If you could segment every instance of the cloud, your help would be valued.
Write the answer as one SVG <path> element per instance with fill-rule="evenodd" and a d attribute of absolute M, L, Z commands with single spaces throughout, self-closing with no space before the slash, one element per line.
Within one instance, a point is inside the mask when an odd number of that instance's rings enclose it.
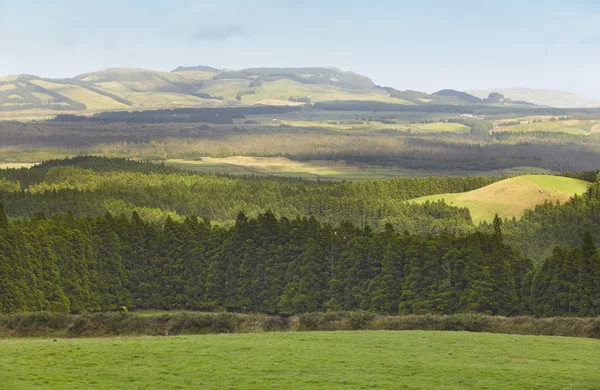
<path fill-rule="evenodd" d="M 240 37 L 244 38 L 248 36 L 249 34 L 243 26 L 239 25 L 217 25 L 213 26 L 207 26 L 197 29 L 193 36 L 192 35 L 191 41 L 223 41 L 232 38 Z"/>

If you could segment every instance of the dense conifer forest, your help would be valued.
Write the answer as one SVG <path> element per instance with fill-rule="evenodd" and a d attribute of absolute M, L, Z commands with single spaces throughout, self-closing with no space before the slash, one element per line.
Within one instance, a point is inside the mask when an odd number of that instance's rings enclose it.
<path fill-rule="evenodd" d="M 196 218 L 187 218 L 181 223 L 168 219 L 163 226 L 145 222 L 135 212 L 130 218 L 108 214 L 98 217 L 77 218 L 70 213 L 10 222 L 2 207 L 0 217 L 0 310 L 5 313 L 46 310 L 60 312 L 77 312 L 118 310 L 124 308 L 218 310 L 271 313 L 288 315 L 319 311 L 366 310 L 386 314 L 448 314 L 466 312 L 503 315 L 534 314 L 541 316 L 573 315 L 574 316 L 600 315 L 600 258 L 590 235 L 586 233 L 582 248 L 566 249 L 557 247 L 540 269 L 535 269 L 530 261 L 503 242 L 500 221 L 496 221 L 493 234 L 475 233 L 463 236 L 445 234 L 424 236 L 396 233 L 389 224 L 380 232 L 346 223 L 336 226 L 320 224 L 315 218 L 279 219 L 269 212 L 250 220 L 241 212 L 232 228 L 215 227 Z"/>
<path fill-rule="evenodd" d="M 473 228 L 468 210 L 451 207 L 442 203 L 414 204 L 404 201 L 417 197 L 442 193 L 468 191 L 488 185 L 497 180 L 483 177 L 394 179 L 378 181 L 340 182 L 317 182 L 295 179 L 193 174 L 189 172 L 161 165 L 117 159 L 83 157 L 72 159 L 51 161 L 33 168 L 0 171 L 4 178 L 0 179 L 0 201 L 5 202 L 10 217 L 30 217 L 40 213 L 47 215 L 72 211 L 76 216 L 101 215 L 108 211 L 116 215 L 136 211 L 145 219 L 163 223 L 170 216 L 178 221 L 187 216 L 199 216 L 221 224 L 232 225 L 239 210 L 252 217 L 270 210 L 279 217 L 313 216 L 322 222 L 336 224 L 348 221 L 360 226 L 370 225 L 379 230 L 389 222 L 399 231 L 407 230 L 412 233 L 465 233 Z"/>

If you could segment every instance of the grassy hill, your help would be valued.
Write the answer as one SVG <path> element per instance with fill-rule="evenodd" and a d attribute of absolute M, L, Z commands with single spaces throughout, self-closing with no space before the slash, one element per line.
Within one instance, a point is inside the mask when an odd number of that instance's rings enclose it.
<path fill-rule="evenodd" d="M 503 88 L 491 90 L 480 90 L 466 91 L 470 94 L 482 99 L 487 98 L 490 93 L 497 92 L 514 101 L 526 101 L 537 105 L 566 108 L 600 107 L 600 100 L 583 97 L 572 93 L 562 91 L 519 88 Z"/>
<path fill-rule="evenodd" d="M 403 332 L 363 332 L 299 332 L 163 337 L 134 337 L 75 339 L 60 339 L 56 342 L 46 339 L 14 339 L 0 340 L 0 364 L 3 368 L 3 382 L 5 388 L 188 388 L 303 389 L 326 388 L 362 389 L 369 388 L 400 388 L 425 389 L 440 388 L 564 389 L 568 388 L 587 389 L 597 388 L 600 378 L 597 353 L 598 341 L 590 339 L 489 334 L 484 333 L 407 331 Z"/>
<path fill-rule="evenodd" d="M 538 204 L 542 204 L 546 201 L 564 203 L 574 195 L 583 193 L 589 188 L 590 183 L 576 179 L 547 175 L 525 175 L 504 180 L 476 190 L 463 193 L 434 195 L 411 200 L 417 203 L 432 202 L 443 200 L 448 204 L 459 207 L 469 207 L 474 223 L 493 220 L 495 213 L 504 218 L 521 217 L 525 210 L 533 208 Z"/>
<path fill-rule="evenodd" d="M 307 103 L 337 100 L 370 101 L 398 104 L 415 104 L 404 99 L 393 96 L 387 91 L 378 87 L 367 77 L 333 68 L 259 68 L 236 71 L 222 70 L 201 66 L 197 67 L 180 67 L 169 73 L 142 69 L 117 68 L 82 74 L 73 78 L 57 80 L 28 75 L 11 76 L 0 79 L 0 112 L 43 110 L 72 112 L 76 111 L 137 110 L 170 108 L 257 105 L 302 105 Z"/>

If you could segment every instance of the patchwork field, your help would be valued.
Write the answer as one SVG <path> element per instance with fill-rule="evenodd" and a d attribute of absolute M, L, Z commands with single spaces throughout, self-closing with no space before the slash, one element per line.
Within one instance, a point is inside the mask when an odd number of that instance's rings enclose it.
<path fill-rule="evenodd" d="M 589 187 L 590 183 L 580 180 L 562 177 L 545 175 L 525 175 L 501 181 L 477 190 L 464 193 L 450 194 L 445 194 L 423 197 L 412 201 L 419 203 L 423 203 L 427 201 L 433 202 L 443 200 L 448 204 L 459 207 L 466 207 L 470 210 L 473 220 L 476 224 L 483 221 L 491 221 L 496 213 L 502 218 L 521 217 L 525 210 L 533 208 L 538 204 L 542 204 L 546 201 L 563 203 L 569 200 L 573 195 L 584 193 Z"/>
<path fill-rule="evenodd" d="M 600 345 L 598 340 L 569 338 L 488 334 L 482 333 L 408 331 L 404 332 L 364 332 L 330 332 L 243 334 L 194 336 L 87 339 L 9 339 L 0 341 L 0 360 L 2 387 L 8 389 L 51 388 L 211 388 L 220 389 L 241 388 L 250 389 L 283 388 L 295 389 L 332 388 L 358 389 L 371 388 L 415 388 L 562 389 L 594 389 L 600 381 L 598 349 Z"/>

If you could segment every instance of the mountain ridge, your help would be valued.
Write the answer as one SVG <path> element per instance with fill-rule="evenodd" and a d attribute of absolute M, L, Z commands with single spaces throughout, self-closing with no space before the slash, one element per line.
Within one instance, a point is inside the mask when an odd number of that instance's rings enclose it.
<path fill-rule="evenodd" d="M 135 68 L 111 68 L 79 74 L 71 78 L 54 79 L 31 75 L 17 75 L 0 77 L 0 112 L 43 112 L 50 115 L 62 112 L 95 112 L 121 110 L 136 110 L 267 105 L 295 106 L 326 102 L 360 101 L 401 105 L 449 105 L 466 106 L 474 104 L 524 104 L 535 101 L 524 99 L 513 99 L 509 93 L 505 99 L 493 100 L 466 92 L 451 90 L 442 90 L 432 94 L 410 90 L 404 91 L 377 85 L 367 76 L 333 67 L 261 67 L 236 70 L 221 70 L 205 65 L 192 66 L 181 66 L 169 72 Z M 578 95 L 564 93 L 565 100 L 589 102 Z M 493 90 L 494 95 L 501 96 L 503 89 Z M 484 95 L 488 91 L 478 91 Z M 531 97 L 533 90 L 528 90 Z"/>

